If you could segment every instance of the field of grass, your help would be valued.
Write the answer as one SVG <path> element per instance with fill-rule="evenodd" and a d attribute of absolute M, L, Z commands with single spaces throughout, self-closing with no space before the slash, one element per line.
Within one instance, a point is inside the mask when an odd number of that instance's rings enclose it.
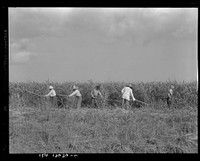
<path fill-rule="evenodd" d="M 198 102 L 197 82 L 184 83 L 170 82 L 133 83 L 133 92 L 136 99 L 149 103 L 150 105 L 146 106 L 133 103 L 130 111 L 123 110 L 121 106 L 121 94 L 120 92 L 125 83 L 115 82 L 111 82 L 102 84 L 101 91 L 104 97 L 101 108 L 97 109 L 91 107 L 90 92 L 94 84 L 91 82 L 78 84 L 81 90 L 83 97 L 83 106 L 80 110 L 73 108 L 73 103 L 72 99 L 62 97 L 58 97 L 59 108 L 53 108 L 48 105 L 48 99 L 26 92 L 26 90 L 42 95 L 47 94 L 49 84 L 53 85 L 57 93 L 65 95 L 71 93 L 73 82 L 60 84 L 53 82 L 38 83 L 34 82 L 29 82 L 25 83 L 9 83 L 9 152 L 12 153 L 198 153 L 198 116 L 197 112 Z M 170 84 L 175 84 L 175 98 L 171 108 L 167 108 L 165 100 L 163 99 Z"/>

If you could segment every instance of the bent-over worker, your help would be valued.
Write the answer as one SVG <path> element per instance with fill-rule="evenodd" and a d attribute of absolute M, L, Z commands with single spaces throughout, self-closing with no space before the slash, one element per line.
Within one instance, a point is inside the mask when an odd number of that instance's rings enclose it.
<path fill-rule="evenodd" d="M 53 87 L 54 86 L 49 86 L 49 88 L 50 92 L 46 95 L 43 96 L 48 97 L 50 98 L 50 104 L 55 107 L 57 107 L 57 100 L 56 93 Z"/>
<path fill-rule="evenodd" d="M 78 109 L 82 108 L 81 107 L 82 100 L 82 96 L 79 90 L 78 91 L 78 87 L 74 85 L 73 87 L 73 91 L 75 91 L 69 95 L 69 97 L 74 96 L 75 96 L 75 105 L 77 108 Z"/>
<path fill-rule="evenodd" d="M 130 98 L 131 96 L 134 102 L 136 100 L 134 96 L 133 95 L 132 89 L 132 85 L 128 85 L 130 86 L 127 85 L 126 87 L 123 88 L 121 92 L 122 92 L 122 100 L 123 98 L 122 103 L 123 108 L 125 106 L 127 110 L 130 108 L 129 105 Z"/>

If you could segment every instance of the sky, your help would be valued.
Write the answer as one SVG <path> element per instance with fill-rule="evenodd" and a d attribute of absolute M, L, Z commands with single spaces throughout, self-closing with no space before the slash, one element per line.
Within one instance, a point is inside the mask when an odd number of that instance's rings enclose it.
<path fill-rule="evenodd" d="M 166 81 L 170 80 L 183 81 L 190 81 L 197 80 L 198 67 L 197 50 L 198 8 L 59 8 L 39 8 L 9 8 L 9 15 L 8 19 L 9 25 L 9 81 L 14 82 L 21 82 L 32 81 L 43 82 L 48 80 L 56 82 L 66 82 L 70 81 L 81 82 L 85 82 L 89 80 L 100 82 L 118 81 L 129 82 L 137 82 Z"/>

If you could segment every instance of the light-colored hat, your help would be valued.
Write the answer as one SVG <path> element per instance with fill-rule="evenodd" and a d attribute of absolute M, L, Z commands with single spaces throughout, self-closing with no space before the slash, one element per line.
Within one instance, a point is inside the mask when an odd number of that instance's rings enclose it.
<path fill-rule="evenodd" d="M 132 89 L 133 89 L 132 84 L 129 84 L 128 87 Z"/>
<path fill-rule="evenodd" d="M 53 86 L 49 86 L 49 89 L 53 89 Z"/>
<path fill-rule="evenodd" d="M 128 88 L 129 86 L 132 90 L 132 87 L 133 89 L 132 84 L 129 84 Z"/>
<path fill-rule="evenodd" d="M 172 86 L 171 84 L 171 88 L 174 88 L 173 84 Z"/>
<path fill-rule="evenodd" d="M 74 85 L 73 88 L 73 89 L 77 89 L 78 87 Z"/>

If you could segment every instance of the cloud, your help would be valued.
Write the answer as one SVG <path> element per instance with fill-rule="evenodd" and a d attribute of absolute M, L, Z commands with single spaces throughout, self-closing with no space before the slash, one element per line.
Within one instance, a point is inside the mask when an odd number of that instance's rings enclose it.
<path fill-rule="evenodd" d="M 71 8 L 9 8 L 9 24 L 10 34 L 12 39 L 16 39 L 29 38 L 38 36 L 43 35 L 53 35 L 55 36 L 59 34 L 62 27 L 62 23 L 66 21 L 70 14 L 72 10 Z"/>
<path fill-rule="evenodd" d="M 187 38 L 193 36 L 195 36 L 196 38 L 197 31 L 195 26 L 190 26 L 192 27 L 188 26 L 182 26 L 171 34 L 173 35 L 171 36 L 175 36 L 173 37 L 177 39 Z"/>
<path fill-rule="evenodd" d="M 20 63 L 21 64 L 28 63 L 32 57 L 38 55 L 36 53 L 28 51 L 21 51 L 16 53 L 12 56 L 11 61 L 14 63 L 18 63 L 16 64 Z"/>
<path fill-rule="evenodd" d="M 197 28 L 197 18 L 195 19 L 197 16 L 197 10 L 193 9 L 188 10 L 186 9 L 168 9 L 170 8 L 162 9 L 155 9 L 152 8 L 148 9 L 139 9 L 127 10 L 127 12 L 120 12 L 110 14 L 110 12 L 106 16 L 102 18 L 104 22 L 105 33 L 112 37 L 121 38 L 125 36 L 130 39 L 141 42 L 149 41 L 158 39 L 167 38 L 171 37 L 172 39 L 181 38 L 181 36 L 187 38 L 195 37 L 196 32 Z"/>
<path fill-rule="evenodd" d="M 11 38 L 30 38 L 36 36 L 46 35 L 57 36 L 62 36 L 66 35 L 72 31 L 70 30 L 83 31 L 94 31 L 102 34 L 109 39 L 113 39 L 117 40 L 122 38 L 142 43 L 149 42 L 152 40 L 161 39 L 166 37 L 170 37 L 174 39 L 186 38 L 190 38 L 195 37 L 196 32 L 197 28 L 197 15 L 198 11 L 197 9 L 167 8 L 27 8 L 12 8 L 9 10 L 10 16 L 10 20 Z"/>
<path fill-rule="evenodd" d="M 184 16 L 184 21 L 183 21 L 179 24 L 179 28 L 173 32 L 172 31 L 172 36 L 177 39 L 183 39 L 187 38 L 188 39 L 192 39 L 196 40 L 197 36 L 198 17 L 197 16 L 198 10 L 196 9 L 187 9 L 185 13 L 181 16 Z"/>
<path fill-rule="evenodd" d="M 20 41 L 11 43 L 9 53 L 9 59 L 12 64 L 23 64 L 27 63 L 33 58 L 38 55 L 36 52 L 34 52 L 29 49 L 29 45 L 28 45 L 30 41 L 28 40 L 30 39 L 21 39 Z"/>

